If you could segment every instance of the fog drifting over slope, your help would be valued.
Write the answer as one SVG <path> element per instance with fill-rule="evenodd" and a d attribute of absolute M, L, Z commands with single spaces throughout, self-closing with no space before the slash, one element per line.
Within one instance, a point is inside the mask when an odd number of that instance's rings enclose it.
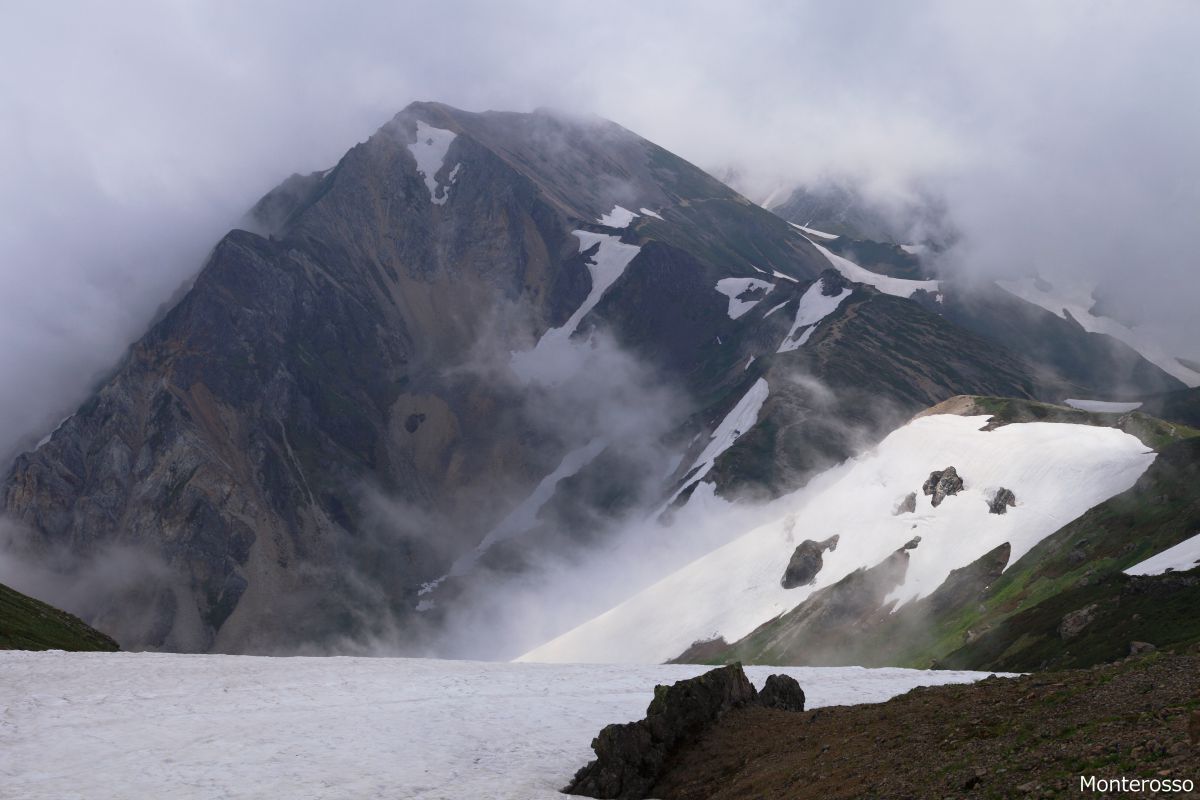
<path fill-rule="evenodd" d="M 169 4 L 30 6 L 10 12 L 0 60 L 0 338 L 0 455 L 37 438 L 84 397 L 94 379 L 141 333 L 159 305 L 198 268 L 207 250 L 256 198 L 289 174 L 325 168 L 413 99 L 435 99 L 472 110 L 554 107 L 604 115 L 702 165 L 737 165 L 751 186 L 848 176 L 882 199 L 905 197 L 917 183 L 944 194 L 963 237 L 965 267 L 993 276 L 1038 269 L 1106 280 L 1126 292 L 1127 313 L 1157 320 L 1180 355 L 1200 357 L 1192 228 L 1200 210 L 1200 105 L 1200 63 L 1192 56 L 1200 10 L 1195 4 L 1010 3 L 984 10 L 973 4 L 706 2 L 644 8 L 635 3 L 363 4 L 349 9 L 302 2 L 236 6 L 180 2 Z"/>

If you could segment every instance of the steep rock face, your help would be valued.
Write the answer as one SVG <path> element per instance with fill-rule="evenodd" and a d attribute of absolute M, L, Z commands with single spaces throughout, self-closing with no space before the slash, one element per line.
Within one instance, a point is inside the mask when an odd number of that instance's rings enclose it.
<path fill-rule="evenodd" d="M 748 259 L 802 279 L 821 270 L 820 257 L 784 224 L 685 162 L 611 123 L 551 115 L 469 114 L 435 104 L 415 104 L 323 173 L 293 177 L 255 206 L 249 231 L 232 231 L 218 244 L 188 294 L 134 346 L 102 387 L 45 445 L 16 459 L 3 487 L 3 509 L 26 533 L 13 545 L 21 555 L 57 567 L 68 581 L 111 552 L 134 553 L 133 565 L 81 612 L 132 648 L 244 651 L 278 650 L 334 640 L 365 638 L 412 623 L 417 587 L 438 575 L 455 555 L 474 545 L 509 508 L 464 499 L 522 497 L 577 443 L 525 413 L 515 385 L 471 366 L 496 329 L 529 340 L 565 323 L 590 293 L 597 247 L 581 248 L 580 229 L 640 242 L 647 266 L 634 259 L 629 272 L 653 278 L 658 266 L 694 294 L 701 322 L 725 317 L 712 283 L 734 270 L 756 275 Z M 645 329 L 635 302 L 646 290 L 633 283 L 623 293 L 633 311 L 606 321 L 656 363 L 683 363 L 685 382 L 696 386 L 712 333 L 701 324 L 681 329 Z M 618 203 L 660 209 L 666 221 L 642 213 L 625 231 L 595 223 Z M 431 128 L 444 149 L 430 157 Z"/>

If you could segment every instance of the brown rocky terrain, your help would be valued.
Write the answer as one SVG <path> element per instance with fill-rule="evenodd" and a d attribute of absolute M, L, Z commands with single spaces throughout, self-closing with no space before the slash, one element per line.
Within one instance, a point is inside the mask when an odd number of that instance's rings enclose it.
<path fill-rule="evenodd" d="M 1200 652 L 1184 654 L 1152 653 L 1089 669 L 1032 674 L 1014 678 L 991 677 L 975 684 L 920 688 L 882 704 L 822 708 L 798 714 L 751 706 L 731 710 L 694 742 L 680 750 L 647 796 L 671 800 L 892 798 L 1044 798 L 1080 796 L 1080 776 L 1176 779 L 1200 783 Z M 1140 792 L 1110 794 L 1083 792 L 1083 796 L 1151 796 Z M 1154 796 L 1200 796 L 1194 792 Z"/>

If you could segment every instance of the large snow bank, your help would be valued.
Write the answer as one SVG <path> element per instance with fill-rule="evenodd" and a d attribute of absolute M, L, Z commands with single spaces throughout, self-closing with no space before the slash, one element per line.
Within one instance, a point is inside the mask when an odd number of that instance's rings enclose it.
<path fill-rule="evenodd" d="M 1198 534 L 1125 570 L 1126 575 L 1156 575 L 1165 573 L 1169 570 L 1182 572 L 1191 570 L 1200 565 L 1200 532 Z"/>
<path fill-rule="evenodd" d="M 917 535 L 922 541 L 911 553 L 906 581 L 892 596 L 902 603 L 933 592 L 950 573 L 1006 542 L 1012 544 L 1011 565 L 1035 544 L 1097 504 L 1131 487 L 1156 456 L 1134 437 L 1112 428 L 1050 423 L 1013 424 L 990 431 L 979 430 L 989 418 L 938 415 L 919 418 L 889 435 L 875 450 L 820 475 L 804 489 L 777 502 L 781 517 L 747 533 L 648 587 L 608 611 L 522 656 L 525 661 L 594 661 L 661 662 L 677 656 L 695 642 L 720 636 L 733 643 L 763 623 L 796 606 L 814 591 L 833 584 L 857 568 L 876 565 Z M 841 536 L 836 550 L 824 554 L 824 566 L 811 586 L 785 590 L 779 583 L 795 547 L 805 539 L 823 540 L 835 534 Z M 966 483 L 963 491 L 934 508 L 920 490 L 930 472 L 954 465 Z M 1017 506 L 1003 515 L 989 514 L 988 503 L 1001 486 L 1016 492 Z M 916 513 L 892 515 L 899 501 L 914 490 L 918 496 Z"/>
<path fill-rule="evenodd" d="M 605 724 L 641 718 L 656 685 L 694 676 L 708 669 L 700 666 L 605 666 L 508 664 L 404 659 L 334 658 L 262 658 L 209 655 L 32 653 L 0 651 L 0 795 L 25 800 L 114 800 L 118 798 L 287 798 L 291 800 L 353 798 L 562 800 L 558 791 L 591 756 L 590 740 Z M 772 672 L 790 673 L 802 683 L 810 707 L 882 701 L 917 686 L 968 682 L 984 677 L 983 673 L 899 670 L 764 668 L 746 670 L 757 686 Z"/>

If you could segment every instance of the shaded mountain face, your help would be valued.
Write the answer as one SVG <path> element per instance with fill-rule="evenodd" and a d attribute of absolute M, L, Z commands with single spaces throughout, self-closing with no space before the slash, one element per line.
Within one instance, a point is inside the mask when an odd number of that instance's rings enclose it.
<path fill-rule="evenodd" d="M 521 570 L 530 555 L 605 541 L 617 520 L 684 507 L 698 491 L 732 498 L 776 496 L 878 437 L 899 419 L 955 393 L 1030 397 L 1057 392 L 1019 353 L 969 332 L 915 299 L 882 290 L 858 273 L 840 269 L 801 233 L 688 163 L 610 122 L 552 114 L 468 113 L 428 102 L 411 106 L 324 172 L 291 177 L 254 206 L 244 230 L 233 230 L 217 244 L 189 292 L 135 344 L 98 391 L 40 447 L 17 458 L 3 484 L 4 513 L 17 527 L 7 550 L 67 583 L 101 587 L 66 606 L 131 648 L 265 653 L 339 649 L 382 638 L 397 650 L 418 650 L 440 619 L 429 607 L 453 603 L 457 592 L 430 593 L 430 584 L 469 586 L 479 568 Z"/>
<path fill-rule="evenodd" d="M 947 217 L 947 210 L 941 201 L 931 196 L 890 207 L 870 199 L 853 186 L 828 183 L 797 187 L 781 201 L 770 206 L 773 212 L 791 222 L 852 239 L 897 245 L 917 241 L 930 241 L 940 245 L 948 244 L 955 236 Z"/>

